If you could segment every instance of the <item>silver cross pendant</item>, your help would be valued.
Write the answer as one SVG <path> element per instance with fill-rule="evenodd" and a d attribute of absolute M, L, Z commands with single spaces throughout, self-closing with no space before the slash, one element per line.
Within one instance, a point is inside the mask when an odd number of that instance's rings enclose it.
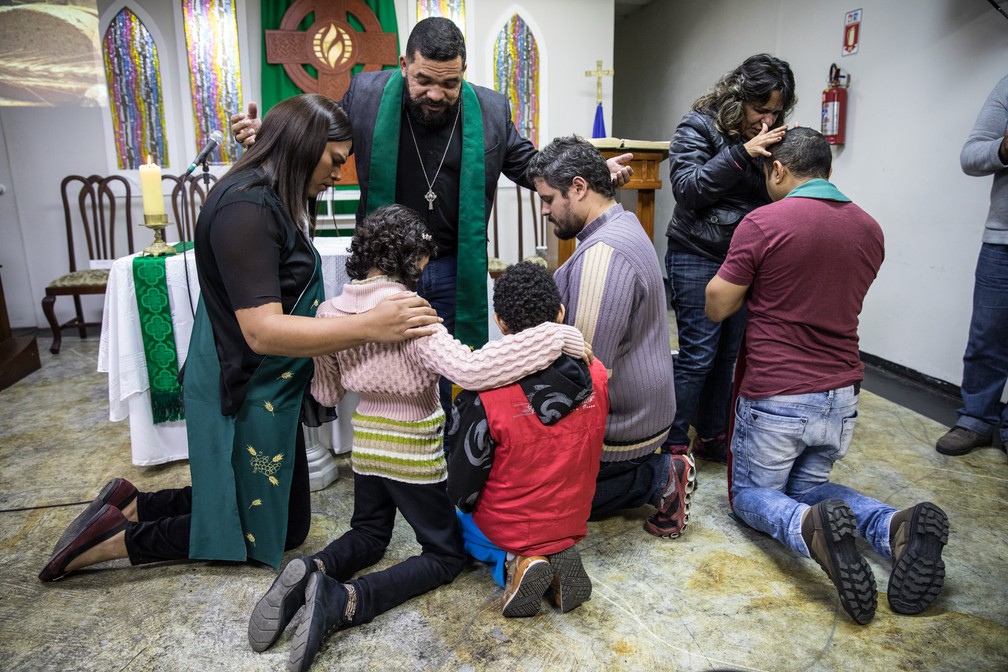
<path fill-rule="evenodd" d="M 437 196 L 431 188 L 427 192 L 424 197 L 428 203 L 428 210 L 433 212 L 433 206 Z"/>

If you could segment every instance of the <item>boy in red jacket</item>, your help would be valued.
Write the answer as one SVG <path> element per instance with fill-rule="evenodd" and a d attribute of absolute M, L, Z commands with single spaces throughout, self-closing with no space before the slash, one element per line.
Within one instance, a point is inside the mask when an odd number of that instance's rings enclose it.
<path fill-rule="evenodd" d="M 591 595 L 591 582 L 573 545 L 584 538 L 600 462 L 608 406 L 606 369 L 597 359 L 589 366 L 564 355 L 542 370 L 512 385 L 479 393 L 464 391 L 458 396 L 447 424 L 448 470 L 448 495 L 458 508 L 466 551 L 477 559 L 495 564 L 494 578 L 504 589 L 502 610 L 505 617 L 532 616 L 538 612 L 543 594 L 551 587 L 554 600 L 563 613 L 575 608 Z M 494 300 L 495 319 L 503 334 L 516 333 L 549 321 L 563 322 L 564 310 L 555 284 L 547 269 L 533 263 L 520 263 L 509 267 L 495 283 Z"/>

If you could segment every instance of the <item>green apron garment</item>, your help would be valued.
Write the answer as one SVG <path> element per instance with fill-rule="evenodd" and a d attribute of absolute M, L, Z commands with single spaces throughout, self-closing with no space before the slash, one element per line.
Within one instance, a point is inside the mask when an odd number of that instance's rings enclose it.
<path fill-rule="evenodd" d="M 211 326 L 202 298 L 197 309 L 184 380 L 184 395 L 192 486 L 192 512 L 189 555 L 190 559 L 242 561 L 253 559 L 279 568 L 285 548 L 290 491 L 303 396 L 314 371 L 311 357 L 266 356 L 250 379 L 242 405 L 234 416 L 221 415 L 220 367 Z M 316 259 L 314 275 L 290 314 L 313 317 L 324 296 L 318 253 L 312 248 Z"/>
<path fill-rule="evenodd" d="M 464 81 L 461 89 L 462 111 L 462 154 L 459 191 L 459 213 L 457 247 L 456 310 L 455 338 L 475 349 L 481 347 L 488 341 L 487 264 L 487 214 L 485 206 L 485 187 L 486 183 L 483 123 L 480 103 L 473 87 Z M 368 194 L 365 210 L 368 215 L 379 207 L 395 202 L 398 149 L 402 112 L 403 78 L 400 71 L 391 75 L 384 89 L 377 116 L 373 139 Z"/>

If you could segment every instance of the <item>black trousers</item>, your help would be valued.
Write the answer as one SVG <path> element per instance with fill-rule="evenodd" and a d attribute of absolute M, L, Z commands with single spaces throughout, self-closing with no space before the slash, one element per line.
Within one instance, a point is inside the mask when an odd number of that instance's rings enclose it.
<path fill-rule="evenodd" d="M 596 491 L 592 501 L 590 520 L 596 520 L 605 518 L 625 509 L 636 508 L 650 503 L 654 504 L 660 496 L 659 487 L 663 470 L 667 469 L 664 465 L 664 455 L 656 453 L 625 461 L 602 462 L 596 482 Z"/>
<path fill-rule="evenodd" d="M 135 565 L 163 561 L 188 559 L 192 503 L 191 486 L 179 489 L 170 489 L 153 492 L 139 492 L 137 496 L 137 513 L 139 522 L 127 524 L 125 542 L 131 564 Z M 300 546 L 306 538 L 310 527 L 310 488 L 307 462 L 303 434 L 299 427 L 296 440 L 294 469 L 289 498 L 288 524 L 285 548 L 289 550 Z"/>
<path fill-rule="evenodd" d="M 359 599 L 354 624 L 365 623 L 411 598 L 452 581 L 462 569 L 466 559 L 454 507 L 447 496 L 445 482 L 434 484 L 410 484 L 375 476 L 365 476 L 354 473 L 354 511 L 351 521 L 351 529 L 314 556 L 323 561 L 328 576 L 345 583 L 357 572 L 376 563 L 382 558 L 391 538 L 397 508 L 412 528 L 421 547 L 421 553 L 387 569 L 362 576 L 354 582 L 359 588 Z"/>

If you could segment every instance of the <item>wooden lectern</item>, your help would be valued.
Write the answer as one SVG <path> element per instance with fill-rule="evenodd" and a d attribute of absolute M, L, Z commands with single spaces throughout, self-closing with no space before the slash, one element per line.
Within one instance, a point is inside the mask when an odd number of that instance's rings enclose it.
<path fill-rule="evenodd" d="M 653 240 L 654 234 L 655 190 L 662 188 L 659 170 L 659 163 L 668 157 L 668 141 L 649 141 L 627 140 L 615 138 L 598 138 L 590 140 L 600 151 L 606 160 L 629 152 L 634 154 L 631 164 L 633 174 L 629 182 L 620 188 L 637 190 L 636 215 L 649 238 Z M 552 233 L 552 227 L 547 227 L 550 243 L 557 245 L 556 261 L 557 267 L 565 262 L 573 252 L 576 240 L 557 240 Z"/>
<path fill-rule="evenodd" d="M 0 390 L 5 389 L 19 380 L 41 367 L 40 359 L 35 336 L 14 336 L 9 323 L 5 297 L 3 291 L 2 281 L 0 281 Z"/>

